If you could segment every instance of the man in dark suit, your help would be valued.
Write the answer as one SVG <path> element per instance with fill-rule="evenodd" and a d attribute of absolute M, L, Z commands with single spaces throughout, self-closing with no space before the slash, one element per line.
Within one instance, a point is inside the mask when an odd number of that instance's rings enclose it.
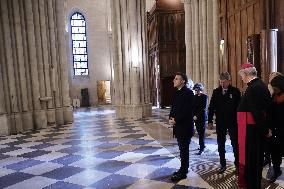
<path fill-rule="evenodd" d="M 240 92 L 238 88 L 234 87 L 230 84 L 231 78 L 230 74 L 228 72 L 224 72 L 220 74 L 219 81 L 220 86 L 214 90 L 210 101 L 208 117 L 208 128 L 211 129 L 213 128 L 213 116 L 215 113 L 216 121 L 216 126 L 218 149 L 221 167 L 217 173 L 221 174 L 226 170 L 225 147 L 226 137 L 228 131 L 230 136 L 231 144 L 232 145 L 235 159 L 235 166 L 238 170 L 238 139 L 237 116 L 237 108 L 239 104 L 241 97 Z"/>
<path fill-rule="evenodd" d="M 182 73 L 177 73 L 173 81 L 174 86 L 177 90 L 174 96 L 170 113 L 169 118 L 169 124 L 173 125 L 173 129 L 174 135 L 177 139 L 178 144 L 180 152 L 181 165 L 180 169 L 172 174 L 171 179 L 173 181 L 178 181 L 186 178 L 187 176 L 189 165 L 189 146 L 191 138 L 193 134 L 194 127 L 193 126 L 193 105 L 194 95 L 192 91 L 188 88 L 186 86 L 188 79 L 186 75 Z"/>

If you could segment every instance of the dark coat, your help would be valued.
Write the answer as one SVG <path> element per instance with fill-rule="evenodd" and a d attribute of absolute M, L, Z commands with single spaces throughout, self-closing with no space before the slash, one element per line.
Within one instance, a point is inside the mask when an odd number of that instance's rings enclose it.
<path fill-rule="evenodd" d="M 205 121 L 207 116 L 207 96 L 206 94 L 202 94 L 199 96 L 196 94 L 194 97 L 194 105 L 193 116 L 196 116 L 198 120 L 203 121 Z"/>
<path fill-rule="evenodd" d="M 284 148 L 283 150 L 284 142 L 284 98 L 281 99 L 281 101 L 277 102 L 275 99 L 278 97 L 274 96 L 273 99 L 274 99 L 272 105 L 271 112 L 272 112 L 271 117 L 271 121 L 270 128 L 272 129 L 273 135 L 274 136 L 273 139 L 278 141 L 276 142 L 279 143 L 280 147 L 280 149 L 275 149 L 277 150 L 281 150 L 281 155 L 284 156 Z M 282 98 L 284 95 L 284 93 L 282 93 Z M 274 147 L 273 145 L 272 147 Z"/>
<path fill-rule="evenodd" d="M 229 85 L 227 92 L 224 96 L 222 93 L 222 88 L 221 86 L 213 90 L 213 92 L 208 110 L 209 110 L 208 115 L 208 121 L 209 123 L 213 123 L 213 116 L 215 113 L 217 128 L 219 124 L 229 126 L 233 125 L 237 125 L 237 108 L 239 104 L 241 98 L 241 94 L 238 88 Z"/>
<path fill-rule="evenodd" d="M 185 86 L 184 86 L 174 94 L 173 100 L 169 117 L 175 118 L 176 124 L 173 128 L 174 128 L 174 134 L 177 138 L 192 137 L 194 129 L 193 118 L 193 109 L 194 95 L 192 91 Z"/>

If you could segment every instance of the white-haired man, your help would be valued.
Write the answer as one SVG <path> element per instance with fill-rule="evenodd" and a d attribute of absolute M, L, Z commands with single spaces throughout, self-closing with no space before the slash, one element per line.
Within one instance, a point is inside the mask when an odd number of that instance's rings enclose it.
<path fill-rule="evenodd" d="M 257 77 L 257 71 L 255 67 L 251 64 L 245 63 L 241 67 L 239 74 L 246 85 L 247 83 L 247 88 L 241 100 L 240 104 L 238 108 L 238 132 L 239 154 L 239 187 L 245 187 L 249 189 L 260 189 L 261 187 L 262 172 L 263 158 L 263 144 L 265 140 L 265 137 L 271 137 L 271 132 L 269 128 L 267 116 L 272 103 L 270 93 L 267 87 L 262 80 Z"/>

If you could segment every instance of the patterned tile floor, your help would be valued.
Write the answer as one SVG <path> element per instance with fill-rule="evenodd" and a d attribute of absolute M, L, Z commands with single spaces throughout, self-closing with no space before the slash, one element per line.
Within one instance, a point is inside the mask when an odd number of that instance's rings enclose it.
<path fill-rule="evenodd" d="M 198 147 L 198 137 L 193 137 L 190 147 L 190 167 L 187 179 L 174 183 L 169 180 L 171 173 L 179 168 L 178 151 L 175 139 L 172 138 L 172 131 L 167 122 L 168 110 L 153 109 L 153 115 L 149 118 L 136 120 L 128 119 L 116 119 L 114 110 L 110 107 L 100 107 L 87 109 L 77 109 L 74 113 L 75 122 L 71 125 L 52 127 L 32 133 L 30 132 L 23 134 L 8 136 L 0 136 L 0 188 L 19 189 L 37 189 L 41 188 L 48 189 L 104 189 L 114 188 L 121 189 L 125 188 L 134 189 L 188 189 L 211 188 L 237 188 L 235 170 L 233 164 L 233 156 L 229 139 L 226 146 L 228 165 L 226 172 L 222 175 L 217 174 L 219 163 L 216 141 L 216 134 L 212 131 L 206 131 L 206 151 L 200 156 L 195 154 Z M 263 178 L 263 188 L 283 188 L 284 184 L 283 174 L 275 184 L 269 185 L 267 181 Z M 263 172 L 264 177 L 268 170 L 267 166 Z"/>

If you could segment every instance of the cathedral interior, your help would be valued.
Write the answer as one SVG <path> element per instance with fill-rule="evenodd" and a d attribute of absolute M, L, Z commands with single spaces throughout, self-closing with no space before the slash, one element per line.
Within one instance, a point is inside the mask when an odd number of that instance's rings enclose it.
<path fill-rule="evenodd" d="M 209 97 L 214 89 L 219 86 L 219 73 L 227 71 L 233 76 L 231 83 L 243 93 L 246 88 L 238 74 L 242 63 L 251 63 L 256 67 L 259 77 L 268 85 L 270 72 L 284 72 L 284 0 L 81 0 L 0 0 L 0 90 L 0 188 L 31 189 L 56 189 L 107 189 L 112 188 L 145 189 L 173 189 L 238 188 L 237 176 L 234 164 L 234 157 L 229 136 L 226 142 L 227 170 L 222 174 L 218 174 L 219 160 L 215 126 L 212 130 L 206 129 L 205 143 L 206 149 L 201 155 L 197 155 L 198 143 L 198 136 L 196 132 L 190 143 L 189 158 L 190 165 L 187 178 L 178 182 L 173 182 L 169 179 L 171 174 L 180 167 L 179 152 L 176 140 L 173 136 L 173 128 L 168 123 L 171 101 L 175 90 L 172 82 L 176 72 L 186 73 L 192 83 L 202 82 Z M 273 184 L 267 181 L 271 166 L 267 165 L 263 167 L 262 188 L 284 188 L 284 177 L 283 173 Z M 284 160 L 281 166 L 283 172 Z"/>

